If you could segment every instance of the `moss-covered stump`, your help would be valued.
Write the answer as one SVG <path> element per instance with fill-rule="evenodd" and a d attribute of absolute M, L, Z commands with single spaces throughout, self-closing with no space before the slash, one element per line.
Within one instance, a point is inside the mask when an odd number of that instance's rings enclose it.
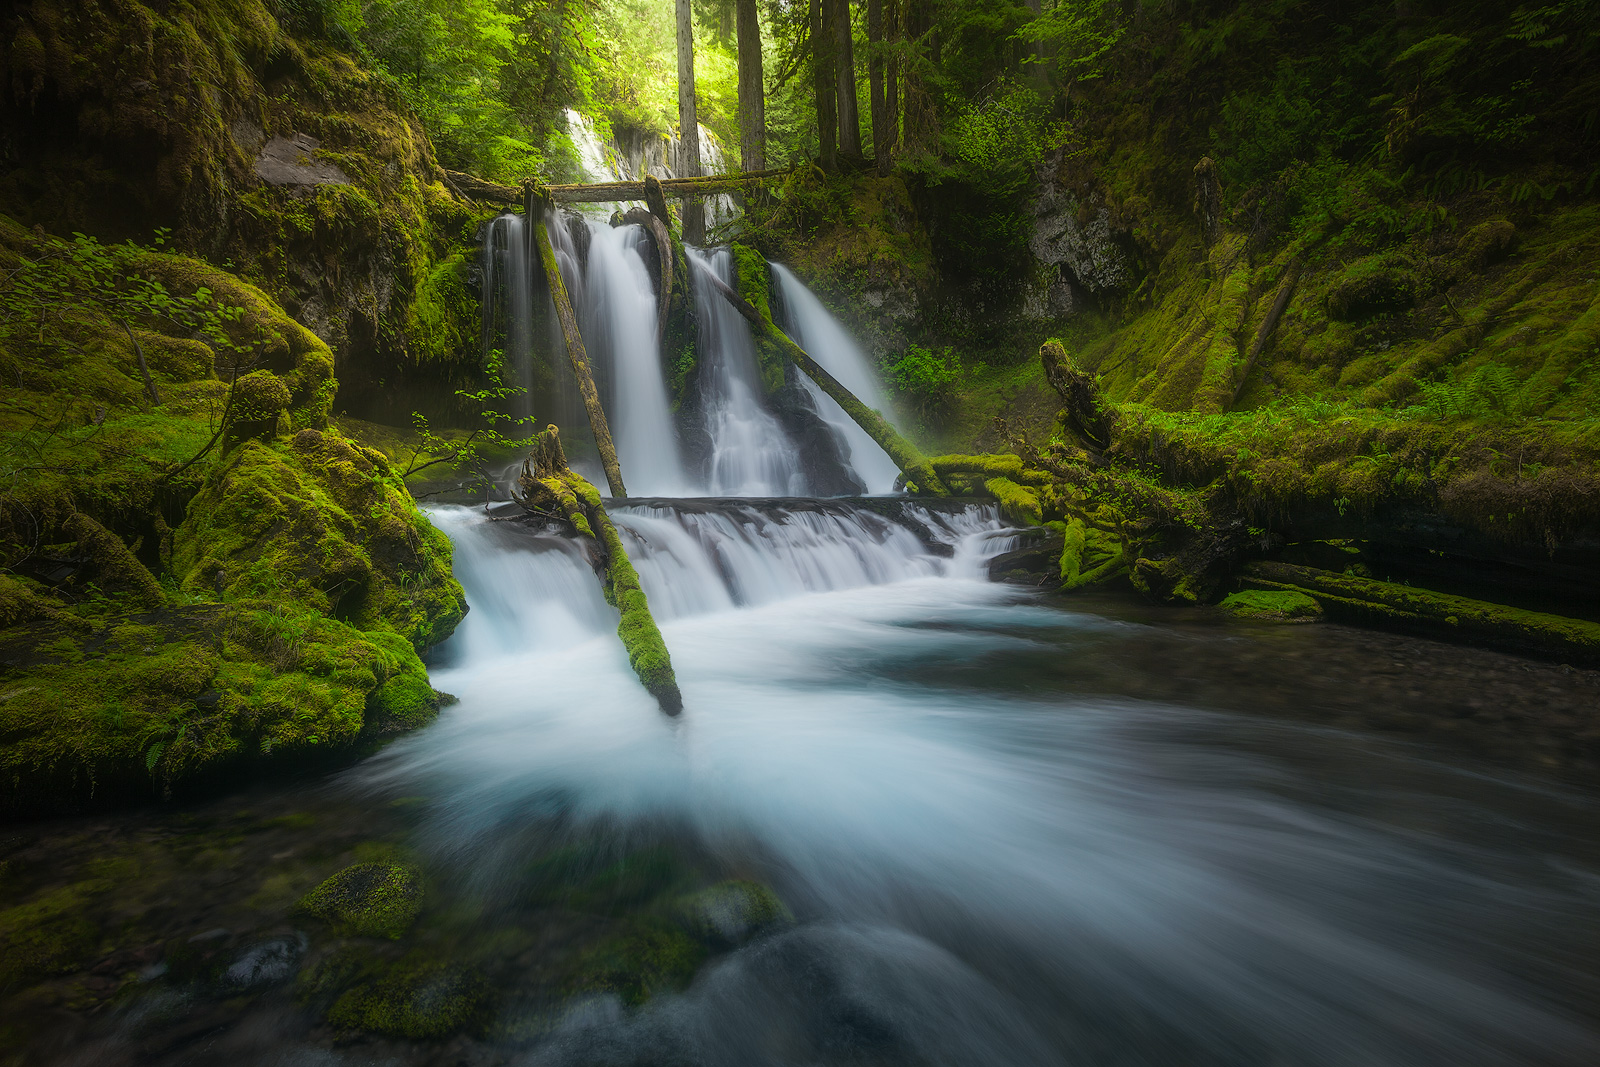
<path fill-rule="evenodd" d="M 326 921 L 336 934 L 343 936 L 362 936 L 398 939 L 409 930 L 421 908 L 423 893 L 419 870 L 404 865 L 389 863 L 362 863 L 343 869 L 320 884 L 299 902 L 297 910 Z"/>
<path fill-rule="evenodd" d="M 1260 620 L 1301 622 L 1312 621 L 1322 616 L 1322 609 L 1314 598 L 1304 593 L 1292 590 L 1245 590 L 1231 594 L 1222 600 L 1218 606 L 1222 611 L 1239 618 Z"/>
<path fill-rule="evenodd" d="M 1330 617 L 1379 627 L 1406 630 L 1496 646 L 1573 663 L 1600 664 L 1600 623 L 1549 615 L 1396 584 L 1276 562 L 1256 562 L 1243 567 L 1243 580 L 1254 587 L 1302 593 L 1314 599 Z"/>

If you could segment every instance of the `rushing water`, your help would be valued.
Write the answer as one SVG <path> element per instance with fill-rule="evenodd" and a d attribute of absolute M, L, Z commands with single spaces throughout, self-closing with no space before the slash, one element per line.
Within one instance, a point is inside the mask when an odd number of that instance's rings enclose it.
<path fill-rule="evenodd" d="M 785 328 L 797 343 L 868 407 L 892 417 L 892 408 L 865 354 L 841 324 L 824 308 L 817 296 L 786 268 L 778 264 L 770 264 L 783 305 Z M 892 460 L 844 410 L 808 378 L 803 384 L 820 414 L 847 445 L 851 467 L 862 477 L 869 493 L 891 492 L 900 473 Z"/>
<path fill-rule="evenodd" d="M 914 514 L 892 520 L 857 509 L 738 505 L 684 509 L 660 502 L 618 510 L 677 665 L 687 708 L 681 724 L 662 719 L 632 679 L 583 561 L 551 539 L 503 529 L 463 511 L 444 512 L 475 607 L 439 680 L 462 704 L 427 736 L 403 743 L 365 773 L 368 782 L 440 797 L 428 833 L 434 847 L 469 864 L 520 819 L 544 816 L 685 835 L 772 883 L 805 921 L 714 964 L 689 991 L 631 1013 L 610 1010 L 578 1016 L 529 1063 L 1466 1064 L 1594 1062 L 1595 920 L 1600 891 L 1593 862 L 1516 809 L 1589 804 L 1446 768 L 1432 758 L 1330 731 L 1040 685 L 1026 664 L 1042 655 L 1091 655 L 1097 642 L 1136 638 L 1137 626 L 1067 611 L 978 578 L 981 558 L 1008 543 L 991 516 Z"/>
<path fill-rule="evenodd" d="M 51 1037 L 33 1042 L 26 1063 L 682 1065 L 1085 1065 L 1592 1065 L 1600 1054 L 1600 808 L 1593 794 L 1472 764 L 1459 751 L 1327 724 L 1326 712 L 1382 704 L 1389 715 L 1471 708 L 1486 697 L 1515 711 L 1592 709 L 1600 685 L 1587 673 L 1324 625 L 1263 628 L 1196 613 L 1145 613 L 1113 600 L 1065 600 L 983 581 L 984 561 L 1013 542 L 993 511 L 904 501 L 656 500 L 618 502 L 613 510 L 662 625 L 686 700 L 682 718 L 666 719 L 632 676 L 586 554 L 571 540 L 481 510 L 439 508 L 473 611 L 438 657 L 433 682 L 461 698 L 437 722 L 321 788 L 247 800 L 241 813 L 198 810 L 42 829 L 8 863 L 23 873 L 43 855 L 126 871 L 100 922 L 108 931 L 153 922 L 172 959 L 218 944 L 218 979 L 150 964 L 125 996 L 77 1022 L 68 1007 L 21 1007 Z M 316 1021 L 316 982 L 347 944 L 287 911 L 294 897 L 346 863 L 399 850 L 434 871 L 422 931 L 384 957 L 411 959 L 448 939 L 494 977 L 489 1016 L 447 1041 L 344 1039 Z M 548 907 L 551 861 L 589 847 L 651 871 L 667 853 L 774 888 L 797 921 L 711 958 L 682 990 L 665 988 L 636 1008 L 613 995 L 563 994 L 552 979 L 608 906 Z"/>

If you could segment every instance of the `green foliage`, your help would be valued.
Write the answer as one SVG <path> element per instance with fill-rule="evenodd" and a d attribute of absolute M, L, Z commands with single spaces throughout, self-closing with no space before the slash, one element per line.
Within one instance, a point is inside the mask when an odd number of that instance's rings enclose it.
<path fill-rule="evenodd" d="M 1045 102 L 1036 92 L 1019 84 L 1006 84 L 985 99 L 965 107 L 952 118 L 948 125 L 948 141 L 951 153 L 967 166 L 967 180 L 992 192 L 1030 180 L 1034 169 L 1046 153 L 1060 144 L 1064 136 L 1062 126 L 1049 118 Z"/>
<path fill-rule="evenodd" d="M 934 350 L 914 344 L 885 368 L 890 384 L 915 403 L 920 414 L 926 417 L 948 408 L 963 377 L 960 357 L 950 345 Z"/>

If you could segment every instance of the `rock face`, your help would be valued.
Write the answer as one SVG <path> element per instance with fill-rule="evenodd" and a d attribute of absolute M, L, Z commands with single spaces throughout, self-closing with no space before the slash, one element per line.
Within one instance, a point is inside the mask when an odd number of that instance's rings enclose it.
<path fill-rule="evenodd" d="M 1045 283 L 1043 295 L 1034 299 L 1033 308 L 1038 312 L 1048 311 L 1053 318 L 1068 315 L 1076 308 L 1073 286 L 1093 295 L 1113 293 L 1126 287 L 1132 279 L 1132 271 L 1125 254 L 1116 242 L 1110 210 L 1095 199 L 1084 200 L 1061 183 L 1058 162 L 1052 159 L 1040 166 L 1040 190 L 1032 206 L 1032 232 L 1029 239 L 1029 248 L 1040 265 L 1058 270 L 1058 277 Z"/>
<path fill-rule="evenodd" d="M 276 136 L 266 143 L 254 164 L 255 174 L 273 186 L 302 186 L 350 184 L 350 179 L 336 164 L 315 158 L 321 143 L 306 134 L 296 134 L 291 137 Z"/>

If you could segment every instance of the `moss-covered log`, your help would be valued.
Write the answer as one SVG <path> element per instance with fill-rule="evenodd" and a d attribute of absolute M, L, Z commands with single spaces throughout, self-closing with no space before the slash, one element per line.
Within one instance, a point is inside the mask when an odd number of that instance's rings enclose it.
<path fill-rule="evenodd" d="M 1290 564 L 1264 561 L 1246 565 L 1242 570 L 1243 581 L 1252 587 L 1303 592 L 1315 599 L 1329 615 L 1368 625 L 1421 631 L 1438 636 L 1453 636 L 1523 652 L 1588 664 L 1600 664 L 1600 623 L 1535 612 L 1396 584 Z"/>
<path fill-rule="evenodd" d="M 1046 380 L 1061 397 L 1065 405 L 1059 416 L 1059 421 L 1084 449 L 1097 458 L 1110 446 L 1118 420 L 1116 409 L 1104 399 L 1093 377 L 1077 367 L 1065 350 L 1058 342 L 1050 341 L 1040 347 L 1040 361 Z"/>
<path fill-rule="evenodd" d="M 769 312 L 764 314 L 718 278 L 706 271 L 699 271 L 696 275 L 724 297 L 756 328 L 758 334 L 774 342 L 885 451 L 901 470 L 908 490 L 923 495 L 947 496 L 950 492 L 929 461 L 878 412 L 868 407 L 772 322 Z"/>
<path fill-rule="evenodd" d="M 574 310 L 559 267 L 544 219 L 544 208 L 548 197 L 531 183 L 526 190 L 526 210 L 533 227 L 534 239 L 563 333 L 569 358 L 583 401 L 612 496 L 619 498 L 627 495 L 606 416 L 595 385 Z"/>
<path fill-rule="evenodd" d="M 525 509 L 560 516 L 580 535 L 597 541 L 604 566 L 605 598 L 620 611 L 618 633 L 640 682 L 658 701 L 663 711 L 674 716 L 682 710 L 682 700 L 666 646 L 650 611 L 647 597 L 621 540 L 597 490 L 587 480 L 569 469 L 556 427 L 551 425 L 539 436 L 521 471 L 517 500 Z"/>
<path fill-rule="evenodd" d="M 658 186 L 663 197 L 684 199 L 731 193 L 789 176 L 790 170 L 766 170 L 766 171 L 659 180 L 650 175 L 639 181 L 570 184 L 547 187 L 550 199 L 559 203 L 603 203 L 616 201 L 647 200 L 647 186 L 653 183 Z M 472 199 L 494 203 L 521 204 L 523 199 L 520 189 L 484 180 L 470 174 L 440 168 L 452 187 L 463 195 Z"/>

